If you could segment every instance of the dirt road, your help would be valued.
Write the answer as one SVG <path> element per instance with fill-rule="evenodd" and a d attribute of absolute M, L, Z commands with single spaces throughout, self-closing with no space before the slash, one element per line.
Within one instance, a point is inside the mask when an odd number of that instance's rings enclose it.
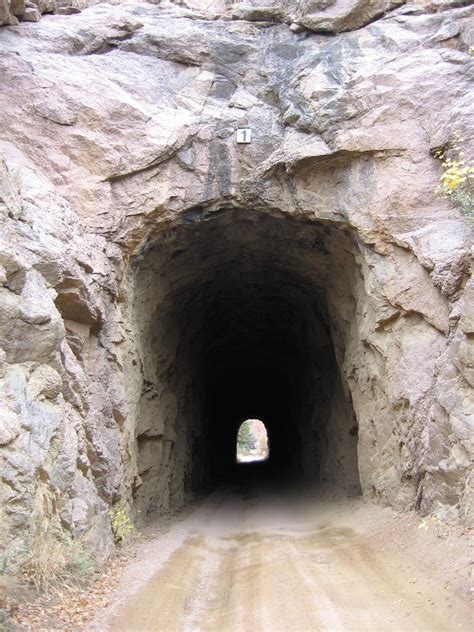
<path fill-rule="evenodd" d="M 118 632 L 187 631 L 209 630 L 230 631 L 378 630 L 415 631 L 467 630 L 471 628 L 469 605 L 465 595 L 460 594 L 467 570 L 466 560 L 459 562 L 463 555 L 463 541 L 436 531 L 436 525 L 422 523 L 413 513 L 409 518 L 356 500 L 327 495 L 317 500 L 276 493 L 238 490 L 233 492 L 216 492 L 167 534 L 148 543 L 143 554 L 125 573 L 121 590 L 114 602 L 97 620 L 93 629 Z"/>

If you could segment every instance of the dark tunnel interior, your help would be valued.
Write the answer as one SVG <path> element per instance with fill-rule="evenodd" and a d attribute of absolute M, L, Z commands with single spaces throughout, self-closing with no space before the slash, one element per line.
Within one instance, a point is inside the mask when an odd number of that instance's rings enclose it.
<path fill-rule="evenodd" d="M 357 423 L 352 409 L 350 395 L 342 380 L 335 347 L 342 349 L 341 323 L 332 319 L 327 305 L 332 276 L 337 275 L 339 285 L 332 299 L 351 307 L 354 301 L 343 294 L 350 291 L 353 260 L 351 236 L 323 225 L 237 209 L 221 211 L 195 222 L 184 223 L 156 236 L 135 268 L 135 316 L 139 332 L 145 385 L 137 421 L 138 465 L 141 481 L 138 499 L 150 510 L 167 504 L 161 496 L 168 494 L 171 503 L 183 493 L 197 491 L 233 480 L 240 472 L 234 456 L 239 425 L 249 417 L 264 420 L 272 447 L 269 460 L 252 470 L 252 476 L 264 475 L 296 480 L 337 482 L 353 492 L 359 489 L 357 462 Z M 165 419 L 154 435 L 157 419 Z M 167 477 L 168 485 L 163 488 L 163 479 Z"/>
<path fill-rule="evenodd" d="M 310 349 L 315 343 L 306 327 L 304 306 L 296 298 L 290 299 L 284 289 L 284 282 L 273 269 L 260 268 L 259 281 L 255 277 L 251 286 L 238 287 L 233 284 L 228 292 L 215 292 L 219 297 L 205 317 L 205 328 L 202 339 L 197 341 L 197 353 L 201 358 L 203 415 L 208 424 L 205 441 L 208 452 L 208 466 L 211 480 L 220 480 L 232 474 L 234 469 L 235 437 L 241 422 L 248 418 L 257 418 L 265 420 L 272 444 L 272 453 L 267 468 L 291 475 L 303 474 L 302 443 L 311 433 L 311 440 L 316 443 L 321 440 L 317 428 L 303 428 L 302 423 L 309 424 L 313 413 L 310 402 L 304 399 L 304 391 L 310 387 L 312 373 L 311 361 L 320 356 L 320 367 L 335 358 L 327 349 Z M 319 454 L 315 450 L 313 468 L 319 469 Z M 335 367 L 325 366 L 325 371 L 334 372 Z M 321 392 L 325 387 L 319 384 L 320 396 L 329 395 Z M 312 388 L 318 388 L 317 377 Z M 196 355 L 195 367 L 200 364 Z"/>

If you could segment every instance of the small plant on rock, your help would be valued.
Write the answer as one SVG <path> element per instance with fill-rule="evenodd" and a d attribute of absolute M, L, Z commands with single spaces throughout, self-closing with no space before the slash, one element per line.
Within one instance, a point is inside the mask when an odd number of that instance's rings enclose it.
<path fill-rule="evenodd" d="M 440 178 L 441 182 L 436 191 L 440 195 L 452 200 L 455 205 L 470 223 L 474 224 L 474 164 L 466 160 L 464 155 L 463 148 L 464 139 L 458 131 L 454 131 L 452 138 L 444 149 L 437 150 L 434 155 L 441 160 L 443 172 Z"/>
<path fill-rule="evenodd" d="M 126 510 L 122 505 L 116 504 L 108 511 L 115 543 L 120 544 L 132 534 L 134 527 Z"/>
<path fill-rule="evenodd" d="M 79 581 L 84 581 L 89 579 L 96 571 L 96 563 L 80 541 L 69 538 L 66 541 L 68 554 L 66 567 L 70 574 Z"/>

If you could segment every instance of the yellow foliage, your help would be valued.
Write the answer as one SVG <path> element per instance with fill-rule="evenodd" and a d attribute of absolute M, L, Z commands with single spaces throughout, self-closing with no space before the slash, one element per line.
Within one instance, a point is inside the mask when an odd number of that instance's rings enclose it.
<path fill-rule="evenodd" d="M 465 160 L 453 160 L 446 158 L 442 162 L 444 171 L 441 177 L 442 185 L 443 189 L 448 195 L 458 188 L 461 185 L 467 181 L 467 179 L 474 176 L 474 167 L 465 164 Z"/>
<path fill-rule="evenodd" d="M 468 220 L 473 221 L 474 213 L 473 209 L 474 197 L 473 191 L 474 185 L 474 165 L 470 162 L 466 161 L 462 149 L 464 141 L 459 132 L 455 131 L 451 140 L 446 149 L 436 152 L 435 156 L 441 160 L 442 167 L 443 171 L 440 177 L 441 182 L 436 192 L 441 195 L 451 198 L 458 207 L 462 214 L 466 216 Z"/>
<path fill-rule="evenodd" d="M 134 528 L 125 508 L 121 505 L 115 505 L 108 512 L 110 520 L 112 532 L 116 543 L 118 544 L 123 542 L 133 532 Z"/>

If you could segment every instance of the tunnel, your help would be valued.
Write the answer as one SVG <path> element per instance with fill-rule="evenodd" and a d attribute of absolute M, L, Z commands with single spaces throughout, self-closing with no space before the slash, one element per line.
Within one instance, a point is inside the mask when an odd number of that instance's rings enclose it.
<path fill-rule="evenodd" d="M 358 425 L 353 409 L 350 392 L 342 371 L 345 344 L 357 304 L 356 295 L 360 280 L 356 259 L 357 243 L 349 231 L 341 227 L 275 213 L 236 208 L 221 208 L 208 214 L 191 208 L 178 222 L 152 234 L 131 267 L 130 319 L 135 349 L 128 373 L 135 405 L 136 478 L 134 484 L 134 502 L 145 515 L 183 502 L 194 493 L 234 480 L 238 471 L 235 456 L 237 430 L 245 419 L 264 419 L 271 445 L 270 458 L 252 474 L 313 484 L 326 480 L 357 494 L 360 490 L 357 453 Z"/>

